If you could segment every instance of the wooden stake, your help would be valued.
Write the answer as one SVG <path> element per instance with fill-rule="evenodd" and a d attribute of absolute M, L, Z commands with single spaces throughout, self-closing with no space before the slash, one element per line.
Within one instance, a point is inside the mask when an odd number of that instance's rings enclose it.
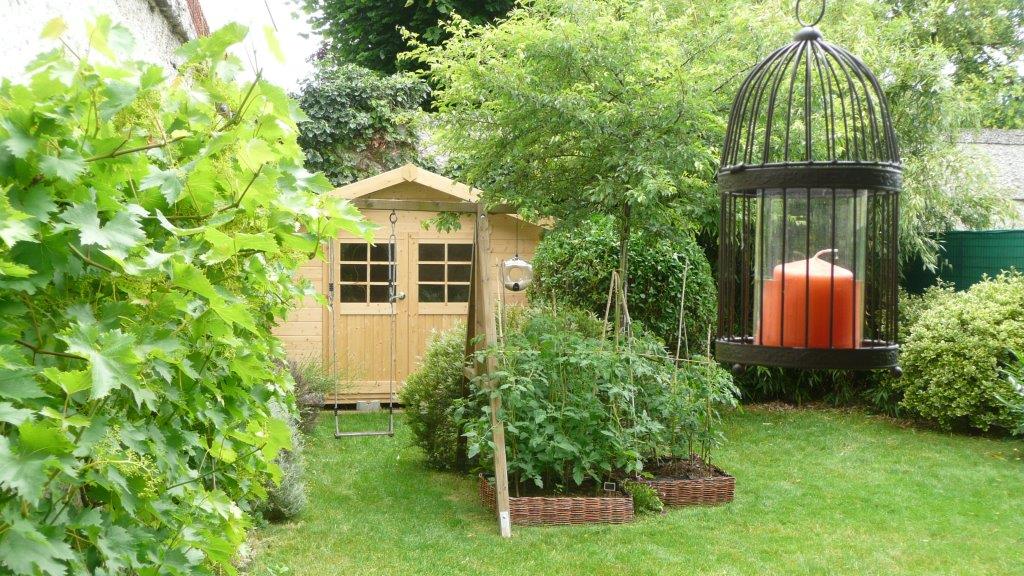
<path fill-rule="evenodd" d="M 497 335 L 494 312 L 491 299 L 490 226 L 487 214 L 482 205 L 478 205 L 477 214 L 477 239 L 475 252 L 476 264 L 472 278 L 475 309 L 473 313 L 476 326 L 481 327 L 484 337 L 481 347 L 490 348 L 497 343 Z M 498 417 L 501 407 L 501 398 L 494 390 L 495 384 L 491 376 L 497 370 L 497 360 L 492 356 L 488 356 L 482 366 L 477 367 L 477 374 L 484 374 L 484 386 L 491 391 L 490 404 L 490 412 L 494 450 L 494 456 L 496 491 L 496 505 L 498 516 L 501 537 L 511 537 L 511 525 L 504 425 Z"/>

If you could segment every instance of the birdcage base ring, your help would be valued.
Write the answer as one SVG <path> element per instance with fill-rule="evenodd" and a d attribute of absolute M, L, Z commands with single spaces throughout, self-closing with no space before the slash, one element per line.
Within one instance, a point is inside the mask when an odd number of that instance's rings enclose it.
<path fill-rule="evenodd" d="M 752 344 L 749 339 L 717 339 L 715 354 L 718 361 L 731 365 L 749 366 L 753 365 L 808 369 L 871 370 L 898 368 L 899 347 L 894 343 L 866 341 L 861 348 L 849 349 L 820 349 L 764 346 Z"/>

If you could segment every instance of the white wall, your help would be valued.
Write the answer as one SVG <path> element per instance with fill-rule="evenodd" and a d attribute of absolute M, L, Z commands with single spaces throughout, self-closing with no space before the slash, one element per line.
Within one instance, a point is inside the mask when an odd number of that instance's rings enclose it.
<path fill-rule="evenodd" d="M 135 38 L 135 57 L 169 66 L 177 61 L 173 54 L 176 48 L 196 34 L 185 0 L 0 0 L 0 35 L 4 51 L 0 59 L 0 77 L 17 78 L 22 74 L 25 66 L 40 52 L 50 49 L 52 43 L 39 39 L 43 25 L 57 16 L 63 17 L 69 28 L 65 38 L 76 51 L 87 45 L 85 25 L 98 14 L 106 14 L 131 30 Z"/>

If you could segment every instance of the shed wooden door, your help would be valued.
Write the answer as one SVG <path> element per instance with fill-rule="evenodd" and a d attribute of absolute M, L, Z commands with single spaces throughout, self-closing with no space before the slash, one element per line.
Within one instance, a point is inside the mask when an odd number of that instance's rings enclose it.
<path fill-rule="evenodd" d="M 392 354 L 395 354 L 395 383 L 393 392 L 397 395 L 400 385 L 408 373 L 409 345 L 408 298 L 398 299 L 393 306 L 389 301 L 388 281 L 389 275 L 389 248 L 387 231 L 380 229 L 373 245 L 358 239 L 339 239 L 335 241 L 334 264 L 337 283 L 334 306 L 335 358 L 340 379 L 341 401 L 372 400 L 387 401 L 392 375 Z M 396 293 L 408 294 L 409 254 L 408 234 L 398 233 L 392 249 Z"/>

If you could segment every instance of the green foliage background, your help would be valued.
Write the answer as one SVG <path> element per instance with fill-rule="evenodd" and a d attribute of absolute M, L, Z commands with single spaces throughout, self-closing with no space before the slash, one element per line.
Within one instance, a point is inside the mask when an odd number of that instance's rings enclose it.
<path fill-rule="evenodd" d="M 431 44 L 440 43 L 446 36 L 444 28 L 439 22 L 447 19 L 456 13 L 474 22 L 483 23 L 504 14 L 513 6 L 514 0 L 302 0 L 303 5 L 312 16 L 313 29 L 325 39 L 319 56 L 323 59 L 354 63 L 385 73 L 393 73 L 398 69 L 397 55 L 408 48 L 402 34 L 402 29 L 415 33 Z"/>
<path fill-rule="evenodd" d="M 713 237 L 717 226 L 714 180 L 726 120 L 738 83 L 767 52 L 789 41 L 797 27 L 790 12 L 773 2 L 539 0 L 511 11 L 506 21 L 483 28 L 456 18 L 447 28 L 452 38 L 440 47 L 414 41 L 410 57 L 428 68 L 441 127 L 439 139 L 468 180 L 486 190 L 492 200 L 514 204 L 527 215 L 553 216 L 570 226 L 601 213 L 650 229 L 675 228 Z M 956 149 L 955 139 L 963 126 L 979 125 L 980 110 L 968 81 L 959 83 L 947 70 L 954 50 L 918 33 L 925 23 L 915 16 L 893 13 L 887 3 L 855 0 L 830 4 L 821 26 L 826 38 L 853 51 L 875 71 L 890 102 L 907 174 L 901 216 L 901 253 L 908 260 L 919 254 L 932 264 L 938 247 L 928 235 L 953 226 L 988 227 L 1009 213 L 1009 201 L 997 190 L 990 172 Z"/>
<path fill-rule="evenodd" d="M 298 140 L 306 155 L 306 167 L 310 170 L 323 172 L 332 183 L 339 186 L 395 168 L 409 162 L 423 164 L 419 157 L 418 119 L 422 114 L 420 107 L 427 97 L 428 89 L 424 82 L 412 76 L 397 74 L 386 76 L 356 65 L 320 63 L 311 77 L 302 82 L 297 98 L 308 119 L 299 123 L 300 134 Z"/>
<path fill-rule="evenodd" d="M 262 80 L 239 83 L 240 62 L 225 51 L 245 37 L 245 29 L 234 24 L 182 47 L 180 73 L 169 76 L 161 66 L 123 59 L 134 43 L 129 31 L 102 16 L 88 26 L 89 48 L 79 53 L 56 43 L 67 27 L 60 19 L 47 25 L 43 35 L 54 48 L 29 64 L 25 83 L 0 83 L 0 571 L 9 574 L 232 574 L 231 558 L 245 535 L 249 514 L 281 474 L 273 461 L 279 450 L 290 445 L 288 425 L 268 412 L 272 401 L 293 409 L 280 343 L 270 329 L 309 287 L 292 280 L 296 266 L 317 252 L 320 240 L 341 230 L 364 235 L 366 227 L 350 204 L 316 194 L 330 188 L 328 180 L 303 169 L 296 124 L 304 116 L 282 90 Z"/>
<path fill-rule="evenodd" d="M 496 354 L 499 368 L 494 374 L 502 401 L 502 420 L 505 424 L 509 478 L 514 487 L 531 485 L 552 490 L 569 490 L 640 473 L 644 467 L 665 457 L 685 457 L 695 452 L 710 463 L 712 449 L 720 441 L 719 408 L 735 404 L 735 389 L 728 373 L 711 360 L 698 356 L 675 367 L 659 339 L 639 328 L 629 343 L 602 335 L 602 323 L 590 312 L 567 307 L 530 309 L 508 324 L 502 344 L 480 354 Z M 463 423 L 470 457 L 476 456 L 481 470 L 493 470 L 489 394 L 475 379 L 472 396 L 457 403 L 454 412 Z"/>
<path fill-rule="evenodd" d="M 685 357 L 690 350 L 704 354 L 709 326 L 714 322 L 716 311 L 716 288 L 709 263 L 697 242 L 685 234 L 668 231 L 658 234 L 640 229 L 631 234 L 629 246 L 630 275 L 629 302 L 631 317 L 665 342 L 670 351 L 676 349 L 680 294 L 686 269 L 686 299 L 684 307 L 684 334 L 687 342 L 680 348 Z M 528 292 L 532 302 L 549 303 L 554 299 L 561 303 L 582 308 L 601 316 L 605 313 L 611 274 L 618 264 L 618 235 L 610 218 L 586 221 L 575 227 L 560 226 L 546 233 L 538 246 L 533 259 L 536 280 Z"/>
<path fill-rule="evenodd" d="M 459 427 L 451 412 L 452 407 L 462 395 L 463 369 L 465 362 L 465 328 L 461 326 L 435 335 L 428 346 L 418 369 L 409 376 L 400 393 L 400 400 L 404 408 L 404 417 L 416 444 L 423 450 L 428 465 L 441 470 L 450 470 L 456 467 L 456 449 Z"/>

